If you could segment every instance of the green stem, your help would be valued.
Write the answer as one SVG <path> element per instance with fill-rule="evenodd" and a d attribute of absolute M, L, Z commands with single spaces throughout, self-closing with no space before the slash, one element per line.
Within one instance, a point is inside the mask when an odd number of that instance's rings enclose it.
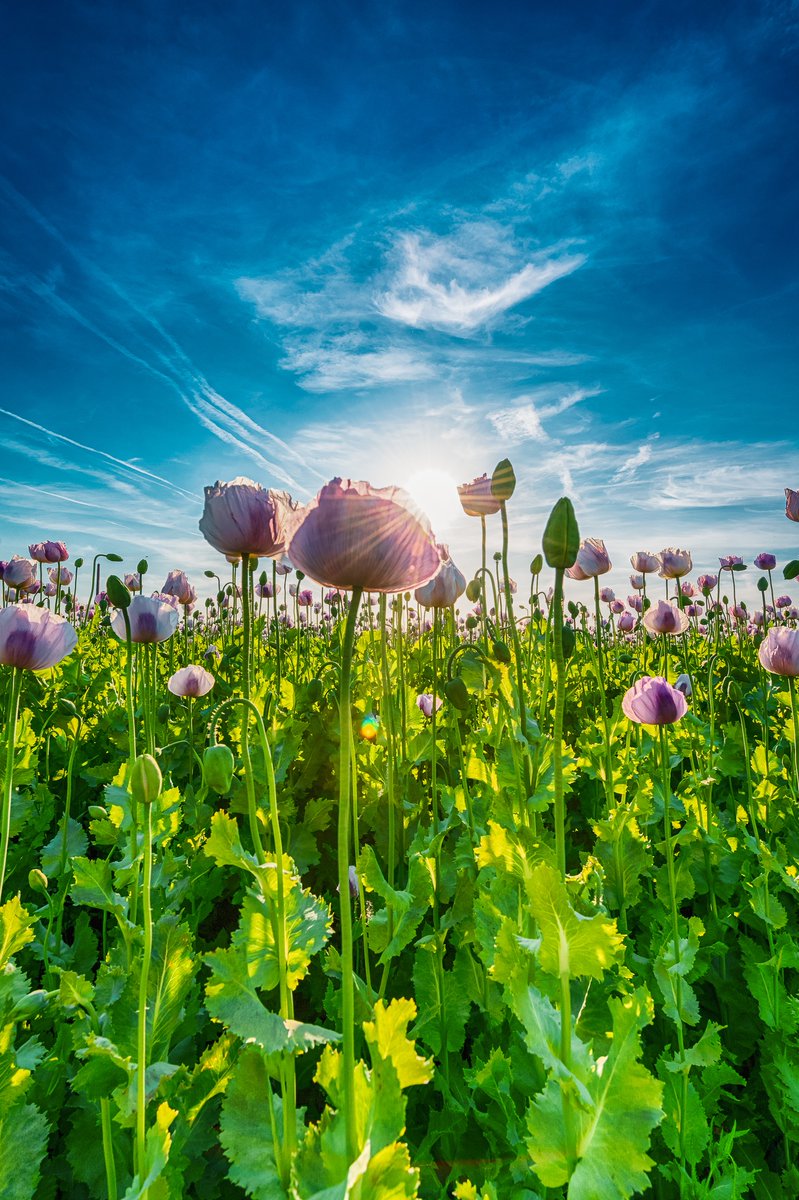
<path fill-rule="evenodd" d="M 142 900 L 143 904 L 143 942 L 138 1011 L 137 1064 L 136 1158 L 136 1165 L 140 1182 L 145 1179 L 146 1095 L 147 1042 L 146 1035 L 149 968 L 152 956 L 153 930 L 151 889 L 152 877 L 152 802 L 144 805 L 143 872 Z M 141 1200 L 147 1200 L 148 1189 L 141 1191 Z"/>
<path fill-rule="evenodd" d="M 675 968 L 674 986 L 677 1014 L 676 1020 L 679 1054 L 681 1065 L 681 1096 L 679 1120 L 679 1137 L 681 1178 L 685 1169 L 685 1118 L 687 1110 L 687 1095 L 688 1077 L 685 1065 L 685 1050 L 682 1018 L 681 977 L 676 969 L 680 961 L 680 946 L 676 892 L 676 883 L 671 825 L 670 805 L 671 791 L 669 750 L 664 725 L 658 725 L 659 734 L 664 810 L 664 829 L 666 856 Z"/>
<path fill-rule="evenodd" d="M 566 868 L 565 839 L 565 814 L 562 761 L 563 728 L 565 700 L 565 664 L 563 650 L 563 569 L 556 568 L 553 603 L 554 639 L 554 657 L 556 669 L 555 702 L 553 737 L 553 767 L 556 856 L 557 867 L 561 875 L 565 880 Z"/>
<path fill-rule="evenodd" d="M 338 874 L 341 933 L 342 1014 L 343 1040 L 342 1054 L 343 1060 L 342 1099 L 345 1116 L 347 1160 L 351 1163 L 357 1159 L 359 1152 L 356 1122 L 355 1093 L 355 1050 L 352 918 L 349 884 L 349 850 L 350 832 L 349 807 L 351 795 L 350 782 L 350 748 L 352 735 L 350 706 L 352 657 L 357 615 L 362 593 L 361 587 L 354 587 L 348 612 L 342 649 L 339 704 L 340 733 L 339 784 L 339 802 L 337 840 Z"/>
<path fill-rule="evenodd" d="M 2 900 L 7 864 L 10 835 L 14 761 L 20 695 L 22 684 L 22 673 L 20 668 L 13 667 L 6 719 L 6 753 L 2 815 L 2 831 L 0 835 L 0 902 Z"/>

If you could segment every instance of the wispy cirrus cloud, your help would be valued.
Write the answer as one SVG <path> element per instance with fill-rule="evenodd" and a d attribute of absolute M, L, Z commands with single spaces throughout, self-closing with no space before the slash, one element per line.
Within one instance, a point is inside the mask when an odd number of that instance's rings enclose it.
<path fill-rule="evenodd" d="M 558 388 L 540 388 L 539 397 L 551 397 L 554 390 L 557 398 L 541 404 L 539 398 L 533 399 L 527 396 L 520 397 L 512 406 L 488 413 L 487 418 L 501 438 L 511 445 L 529 440 L 540 441 L 549 441 L 551 435 L 544 429 L 544 421 L 560 415 L 586 399 L 600 394 L 603 389 L 596 387 L 590 388 L 574 387 L 568 388 L 557 397 Z"/>
<path fill-rule="evenodd" d="M 576 271 L 586 260 L 586 255 L 563 252 L 555 247 L 531 253 L 515 244 L 509 230 L 498 222 L 463 223 L 451 236 L 438 237 L 426 230 L 401 233 L 397 236 L 392 254 L 392 264 L 386 288 L 375 296 L 374 303 L 380 313 L 391 320 L 418 329 L 432 329 L 465 337 L 492 323 L 510 309 L 533 296 L 554 282 Z"/>

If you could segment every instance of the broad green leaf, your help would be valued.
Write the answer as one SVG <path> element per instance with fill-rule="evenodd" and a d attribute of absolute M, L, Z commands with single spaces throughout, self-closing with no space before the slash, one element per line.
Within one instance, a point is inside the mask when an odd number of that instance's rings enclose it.
<path fill-rule="evenodd" d="M 18 896 L 14 896 L 0 907 L 0 970 L 4 967 L 15 953 L 34 939 L 34 933 L 31 927 L 35 921 L 35 917 L 29 914 L 23 907 Z"/>
<path fill-rule="evenodd" d="M 521 1022 L 527 1047 L 543 1064 L 546 1069 L 554 1072 L 562 1078 L 572 1077 L 572 1086 L 581 1094 L 584 1101 L 591 1103 L 583 1081 L 591 1072 L 591 1060 L 589 1048 L 572 1031 L 571 1044 L 571 1073 L 567 1069 L 561 1059 L 561 1016 L 550 1000 L 535 987 L 527 983 L 527 970 L 516 971 L 507 989 L 514 1012 Z"/>
<path fill-rule="evenodd" d="M 206 1006 L 211 1017 L 221 1022 L 233 1033 L 245 1040 L 252 1040 L 267 1053 L 301 1053 L 321 1043 L 338 1040 L 339 1034 L 316 1026 L 282 1018 L 264 1007 L 248 976 L 246 961 L 242 953 L 232 948 L 208 953 L 203 959 L 212 969 L 212 975 L 206 987 Z"/>
<path fill-rule="evenodd" d="M 413 1040 L 407 1038 L 407 1026 L 417 1015 L 416 1003 L 409 999 L 392 999 L 387 1006 L 381 999 L 375 1004 L 373 1021 L 363 1023 L 363 1030 L 373 1058 L 377 1055 L 384 1060 L 391 1062 L 396 1072 L 400 1088 L 429 1082 L 433 1074 L 433 1062 L 417 1054 Z"/>
<path fill-rule="evenodd" d="M 674 1073 L 682 1072 L 696 1065 L 703 1068 L 716 1064 L 721 1058 L 722 1050 L 720 1038 L 721 1026 L 709 1020 L 701 1037 L 693 1046 L 686 1049 L 683 1057 L 678 1056 L 673 1059 L 665 1060 L 665 1065 L 667 1070 Z"/>
<path fill-rule="evenodd" d="M 710 1138 L 710 1129 L 705 1112 L 693 1082 L 689 1078 L 685 1089 L 686 1111 L 683 1117 L 683 1128 L 682 1145 L 687 1163 L 692 1166 L 698 1165 L 702 1158 Z M 672 1070 L 671 1063 L 664 1060 L 659 1069 L 665 1085 L 663 1100 L 666 1118 L 661 1128 L 661 1133 L 670 1151 L 676 1158 L 680 1158 L 681 1146 L 679 1119 L 683 1094 L 683 1081 Z"/>
<path fill-rule="evenodd" d="M 602 865 L 605 876 L 605 899 L 614 909 L 623 906 L 630 907 L 638 901 L 641 891 L 641 877 L 648 868 L 650 857 L 646 842 L 642 836 L 636 819 L 625 809 L 620 807 L 615 809 L 609 818 L 595 823 L 594 830 L 598 838 L 595 849 L 596 855 Z"/>
<path fill-rule="evenodd" d="M 44 848 L 42 852 L 41 863 L 41 869 L 49 878 L 58 874 L 60 870 L 63 847 L 63 835 L 60 827 L 56 834 Z M 88 847 L 88 840 L 82 826 L 71 817 L 68 822 L 66 845 L 66 864 L 68 865 L 71 858 L 85 854 Z"/>
<path fill-rule="evenodd" d="M 203 848 L 203 852 L 221 866 L 235 866 L 259 877 L 259 865 L 254 855 L 244 849 L 239 834 L 238 823 L 224 811 L 218 811 L 213 814 L 211 821 L 211 832 Z"/>
<path fill-rule="evenodd" d="M 19 1102 L 9 1105 L 0 1103 L 0 1195 L 5 1200 L 34 1200 L 39 1185 L 41 1166 L 48 1140 L 48 1126 L 46 1118 L 34 1104 Z"/>
<path fill-rule="evenodd" d="M 462 955 L 458 955 L 451 971 L 440 968 L 435 940 L 418 945 L 413 968 L 414 991 L 420 1008 L 420 1016 L 414 1030 L 414 1035 L 421 1038 L 437 1056 L 442 1052 L 442 1040 L 448 1052 L 458 1053 L 464 1045 L 466 1024 L 471 1006 L 464 975 L 469 968 Z"/>
<path fill-rule="evenodd" d="M 582 916 L 571 907 L 565 885 L 558 872 L 548 864 L 539 864 L 532 873 L 528 886 L 529 900 L 541 934 L 539 960 L 542 968 L 552 975 L 573 978 L 586 975 L 598 980 L 622 956 L 624 937 L 618 933 L 615 920 L 601 914 L 591 917 Z"/>
<path fill-rule="evenodd" d="M 674 938 L 668 937 L 664 943 L 654 965 L 654 973 L 664 999 L 664 1010 L 671 1020 L 694 1026 L 699 1020 L 700 1013 L 697 997 L 687 978 L 693 968 L 699 946 L 699 939 L 704 933 L 704 925 L 699 917 L 690 917 L 688 924 L 688 936 L 679 938 L 679 954 L 675 954 Z"/>
<path fill-rule="evenodd" d="M 767 872 L 749 885 L 751 906 L 756 915 L 773 929 L 782 929 L 787 924 L 788 916 L 785 908 L 769 886 L 769 876 Z"/>
<path fill-rule="evenodd" d="M 245 955 L 252 985 L 269 990 L 279 985 L 279 972 L 276 936 L 278 908 L 277 901 L 276 866 L 262 872 L 264 887 L 262 895 L 249 891 L 242 906 L 240 924 L 232 939 L 233 945 Z M 288 987 L 294 990 L 307 972 L 312 956 L 323 948 L 332 924 L 332 916 L 327 904 L 302 887 L 299 879 L 284 871 L 284 897 L 286 928 L 286 969 Z"/>
<path fill-rule="evenodd" d="M 61 971 L 59 994 L 59 1000 L 62 1007 L 68 1010 L 78 1007 L 83 1007 L 92 1002 L 95 990 L 93 984 L 82 976 L 73 971 Z"/>
<path fill-rule="evenodd" d="M 273 1117 L 280 1142 L 283 1138 L 283 1115 L 281 1098 L 275 1093 L 261 1053 L 253 1047 L 245 1047 L 240 1054 L 222 1106 L 220 1122 L 220 1142 L 230 1165 L 229 1178 L 255 1200 L 286 1200 L 287 1193 L 280 1180 L 271 1117 Z M 301 1115 L 297 1113 L 297 1139 L 301 1138 L 303 1130 Z"/>
<path fill-rule="evenodd" d="M 72 860 L 74 878 L 70 893 L 74 903 L 85 904 L 114 914 L 120 917 L 127 917 L 128 903 L 124 897 L 114 891 L 110 864 L 104 859 L 90 859 L 78 856 Z"/>
<path fill-rule="evenodd" d="M 376 949 L 383 947 L 379 961 L 381 965 L 400 954 L 414 937 L 420 923 L 432 901 L 433 887 L 432 862 L 419 854 L 411 854 L 409 862 L 408 887 L 404 890 L 392 889 L 384 877 L 372 848 L 367 845 L 361 853 L 358 864 L 358 870 L 367 892 L 374 891 L 386 901 L 387 909 L 373 915 L 367 926 L 370 944 Z M 388 941 L 388 907 L 392 912 L 394 921 L 393 936 Z"/>
<path fill-rule="evenodd" d="M 649 1186 L 647 1171 L 654 1165 L 647 1153 L 651 1133 L 662 1117 L 663 1086 L 638 1061 L 641 1029 L 651 1020 L 652 1002 L 644 988 L 629 996 L 609 1001 L 613 1024 L 613 1035 L 608 1056 L 597 1060 L 585 1082 L 591 1103 L 578 1104 L 569 1088 L 563 1093 L 554 1079 L 532 1103 L 528 1111 L 528 1147 L 538 1176 L 547 1187 L 558 1187 L 568 1183 L 568 1200 L 624 1200 Z M 564 1094 L 568 1099 L 568 1127 L 564 1118 Z M 577 1164 L 570 1170 L 573 1158 Z"/>
<path fill-rule="evenodd" d="M 151 1060 L 168 1059 L 172 1037 L 182 1017 L 184 1003 L 192 987 L 196 968 L 191 954 L 192 938 L 188 925 L 179 924 L 176 916 L 168 915 L 161 918 L 156 926 L 153 947 L 153 955 L 148 977 L 148 1053 Z"/>

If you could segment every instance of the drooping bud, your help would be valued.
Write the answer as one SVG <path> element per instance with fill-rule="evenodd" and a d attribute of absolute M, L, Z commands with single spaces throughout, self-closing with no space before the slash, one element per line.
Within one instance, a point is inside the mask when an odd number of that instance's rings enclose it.
<path fill-rule="evenodd" d="M 130 790 L 134 800 L 140 804 L 148 805 L 154 802 L 160 794 L 162 786 L 162 775 L 157 762 L 151 754 L 141 754 L 135 760 L 131 768 L 130 781 Z"/>
<path fill-rule="evenodd" d="M 564 569 L 573 566 L 578 554 L 580 543 L 579 529 L 571 500 L 567 497 L 561 497 L 556 503 L 551 512 L 544 531 L 542 542 L 543 553 L 549 566 L 558 569 Z"/>
<path fill-rule="evenodd" d="M 446 697 L 453 706 L 461 711 L 467 711 L 469 703 L 469 693 L 463 680 L 460 676 L 456 676 L 445 683 L 444 690 Z"/>
<path fill-rule="evenodd" d="M 468 600 L 472 603 L 479 601 L 481 594 L 481 587 L 479 579 L 471 579 L 467 585 L 465 594 Z"/>
<path fill-rule="evenodd" d="M 508 646 L 503 641 L 494 641 L 492 644 L 492 652 L 494 657 L 499 663 L 508 664 L 512 661 Z"/>

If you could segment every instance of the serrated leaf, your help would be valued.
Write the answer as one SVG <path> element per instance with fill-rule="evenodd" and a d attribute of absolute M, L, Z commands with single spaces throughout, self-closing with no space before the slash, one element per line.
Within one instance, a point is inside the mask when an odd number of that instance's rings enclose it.
<path fill-rule="evenodd" d="M 226 1157 L 230 1163 L 229 1178 L 255 1200 L 286 1200 L 287 1193 L 280 1180 L 270 1114 L 272 1109 L 279 1138 L 283 1137 L 283 1116 L 281 1098 L 275 1094 L 261 1053 L 252 1047 L 245 1047 L 240 1055 L 227 1090 L 220 1117 L 220 1142 Z M 297 1118 L 297 1139 L 301 1139 L 303 1128 L 299 1112 Z"/>
<path fill-rule="evenodd" d="M 442 1052 L 442 1038 L 445 1051 L 456 1053 L 462 1049 L 465 1038 L 465 1028 L 471 1006 L 463 975 L 466 968 L 462 956 L 457 956 L 451 972 L 439 967 L 436 944 L 432 941 L 417 947 L 413 971 L 414 991 L 420 1007 L 420 1017 L 414 1031 L 437 1056 Z"/>
<path fill-rule="evenodd" d="M 414 1041 L 407 1037 L 407 1026 L 418 1015 L 415 1001 L 408 999 L 392 999 L 387 1006 L 381 999 L 375 1004 L 373 1021 L 363 1022 L 363 1030 L 372 1055 L 373 1063 L 376 1055 L 392 1064 L 396 1072 L 400 1088 L 429 1082 L 433 1074 L 433 1062 L 417 1054 Z"/>
<path fill-rule="evenodd" d="M 212 975 L 206 986 L 206 1006 L 210 1015 L 222 1023 L 233 1033 L 245 1040 L 252 1040 L 267 1053 L 301 1053 L 321 1043 L 338 1040 L 340 1034 L 316 1026 L 282 1018 L 276 1013 L 269 1011 L 262 1003 L 248 976 L 246 961 L 242 953 L 231 948 L 212 952 L 204 956 L 204 960 L 212 969 Z"/>
<path fill-rule="evenodd" d="M 693 1082 L 689 1079 L 685 1088 L 686 1108 L 683 1118 L 683 1129 L 682 1144 L 687 1164 L 695 1166 L 700 1162 L 710 1139 L 710 1129 L 705 1112 Z M 665 1083 L 663 1103 L 667 1118 L 661 1129 L 664 1141 L 675 1158 L 681 1158 L 681 1144 L 679 1123 L 683 1092 L 683 1081 L 676 1075 L 667 1071 L 661 1073 Z"/>
<path fill-rule="evenodd" d="M 277 921 L 277 867 L 273 866 L 262 871 L 263 893 L 248 892 L 242 907 L 240 924 L 231 942 L 245 956 L 251 981 L 256 988 L 273 989 L 279 985 L 279 967 L 276 937 Z M 284 870 L 284 893 L 286 944 L 286 975 L 288 987 L 294 990 L 306 974 L 312 957 L 322 949 L 330 932 L 332 916 L 326 903 L 302 887 L 300 880 Z"/>
<path fill-rule="evenodd" d="M 155 928 L 153 943 L 153 955 L 148 978 L 148 1007 L 147 1012 L 149 1057 L 154 1060 L 168 1057 L 172 1036 L 181 1020 L 184 1002 L 192 987 L 195 973 L 195 963 L 191 953 L 192 939 L 188 926 L 179 923 L 175 915 L 161 917 Z"/>
<path fill-rule="evenodd" d="M 41 864 L 42 871 L 50 878 L 60 873 L 63 845 L 63 834 L 60 827 L 55 835 L 42 851 Z M 88 846 L 88 840 L 82 826 L 71 817 L 68 822 L 65 857 L 67 865 L 72 857 L 85 855 Z"/>
<path fill-rule="evenodd" d="M 239 834 L 238 823 L 224 811 L 218 811 L 213 814 L 211 821 L 211 832 L 202 851 L 219 865 L 229 865 L 243 869 L 258 877 L 260 868 L 255 856 L 244 849 Z"/>
<path fill-rule="evenodd" d="M 90 859 L 80 856 L 73 859 L 73 882 L 69 893 L 76 904 L 84 904 L 109 912 L 120 917 L 127 917 L 128 903 L 123 896 L 114 891 L 111 866 L 105 859 Z"/>
<path fill-rule="evenodd" d="M 769 887 L 769 874 L 764 874 L 749 885 L 751 906 L 756 915 L 772 928 L 778 930 L 784 928 L 788 920 L 788 916 L 784 906 Z"/>
<path fill-rule="evenodd" d="M 152 1198 L 152 1188 L 161 1175 L 168 1160 L 171 1144 L 170 1126 L 178 1113 L 165 1102 L 158 1107 L 155 1123 L 147 1130 L 144 1155 L 145 1161 L 143 1178 L 138 1172 L 134 1177 L 129 1187 L 123 1196 L 123 1200 L 140 1200 L 146 1194 Z"/>
<path fill-rule="evenodd" d="M 68 1010 L 79 1007 L 84 1007 L 92 1002 L 95 990 L 93 984 L 82 976 L 73 971 L 61 971 L 59 990 L 59 1001 L 63 1008 Z"/>
<path fill-rule="evenodd" d="M 392 938 L 385 946 L 378 961 L 383 965 L 398 955 L 412 940 L 424 915 L 432 902 L 433 884 L 430 861 L 418 854 L 411 854 L 409 861 L 408 886 L 404 891 L 391 888 L 383 875 L 372 848 L 367 845 L 361 853 L 358 863 L 358 870 L 367 891 L 374 891 L 385 900 L 393 915 L 394 925 Z M 386 925 L 387 912 L 380 912 L 373 917 L 367 927 L 371 945 L 374 930 L 379 924 Z"/>
<path fill-rule="evenodd" d="M 600 913 L 590 918 L 577 913 L 570 904 L 566 888 L 558 872 L 547 864 L 539 864 L 532 872 L 528 885 L 529 900 L 541 934 L 539 958 L 542 969 L 553 975 L 573 978 L 586 975 L 598 980 L 622 956 L 624 937 L 617 932 L 616 921 Z"/>
<path fill-rule="evenodd" d="M 22 905 L 18 896 L 14 896 L 0 907 L 0 969 L 4 968 L 12 956 L 25 945 L 34 940 L 34 933 L 31 927 L 35 920 Z"/>
<path fill-rule="evenodd" d="M 47 1146 L 48 1134 L 48 1124 L 44 1115 L 32 1104 L 19 1102 L 4 1108 L 0 1107 L 0 1195 L 5 1200 L 33 1200 L 39 1184 L 41 1163 Z"/>
<path fill-rule="evenodd" d="M 569 1101 L 569 1137 L 565 1123 L 562 1089 L 553 1079 L 528 1109 L 529 1148 L 538 1176 L 547 1187 L 557 1187 L 567 1183 L 569 1200 L 624 1200 L 649 1186 L 647 1171 L 654 1165 L 647 1153 L 651 1133 L 662 1117 L 662 1086 L 638 1061 L 641 1029 L 651 1020 L 652 1004 L 646 989 L 640 989 L 630 996 L 609 1001 L 613 1022 L 613 1035 L 608 1056 L 595 1062 L 591 1075 L 584 1082 L 591 1099 L 589 1106 Z M 570 1143 L 577 1163 L 571 1172 Z"/>
<path fill-rule="evenodd" d="M 700 937 L 704 934 L 704 925 L 699 917 L 690 917 L 688 924 L 688 935 L 679 937 L 679 952 L 675 953 L 674 937 L 667 937 L 654 964 L 654 974 L 664 999 L 664 1010 L 671 1020 L 694 1026 L 699 1020 L 699 1006 L 696 994 L 686 978 L 692 971 L 698 950 Z"/>

